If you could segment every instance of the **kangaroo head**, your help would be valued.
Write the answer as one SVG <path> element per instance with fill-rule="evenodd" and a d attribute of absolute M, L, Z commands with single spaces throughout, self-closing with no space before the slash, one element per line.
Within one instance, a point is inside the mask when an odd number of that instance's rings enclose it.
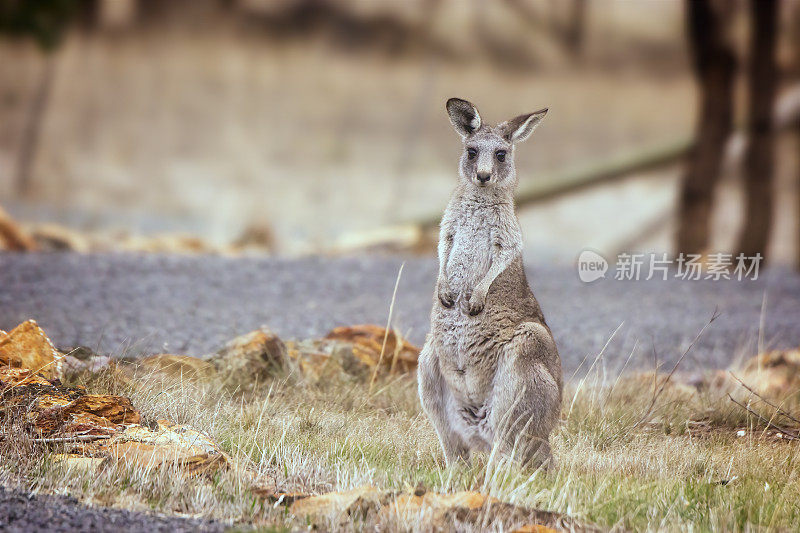
<path fill-rule="evenodd" d="M 464 150 L 460 159 L 459 174 L 465 184 L 478 188 L 513 189 L 517 182 L 513 156 L 515 144 L 528 138 L 540 122 L 547 112 L 547 108 L 531 113 L 521 115 L 495 126 L 488 125 L 483 122 L 476 107 L 468 101 L 457 98 L 450 98 L 445 105 L 452 124 L 463 140 Z"/>

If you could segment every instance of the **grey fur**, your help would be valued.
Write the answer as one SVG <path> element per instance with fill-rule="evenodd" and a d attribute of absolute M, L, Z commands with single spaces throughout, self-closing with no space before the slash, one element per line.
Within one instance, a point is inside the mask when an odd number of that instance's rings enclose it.
<path fill-rule="evenodd" d="M 474 105 L 464 100 L 449 99 L 446 106 L 451 121 L 463 140 L 464 147 L 459 166 L 459 182 L 442 217 L 438 251 L 440 266 L 431 318 L 431 328 L 420 356 L 418 369 L 419 393 L 423 408 L 435 427 L 448 464 L 459 459 L 468 459 L 471 450 L 488 451 L 495 445 L 502 454 L 513 455 L 523 463 L 537 465 L 551 458 L 549 435 L 559 420 L 562 388 L 561 362 L 551 333 L 526 278 L 522 261 L 522 235 L 514 209 L 513 196 L 517 181 L 513 158 L 514 144 L 528 137 L 546 113 L 546 109 L 518 117 L 494 127 L 484 123 Z M 505 151 L 504 162 L 498 155 L 498 151 Z"/>

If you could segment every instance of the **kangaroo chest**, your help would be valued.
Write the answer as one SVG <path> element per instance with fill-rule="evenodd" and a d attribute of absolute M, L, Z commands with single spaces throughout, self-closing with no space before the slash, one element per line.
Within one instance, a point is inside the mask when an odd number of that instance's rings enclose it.
<path fill-rule="evenodd" d="M 484 213 L 483 216 L 467 217 L 457 221 L 453 228 L 453 245 L 445 269 L 446 274 L 451 287 L 463 297 L 470 293 L 474 287 L 485 275 L 491 265 L 492 240 L 491 219 Z"/>

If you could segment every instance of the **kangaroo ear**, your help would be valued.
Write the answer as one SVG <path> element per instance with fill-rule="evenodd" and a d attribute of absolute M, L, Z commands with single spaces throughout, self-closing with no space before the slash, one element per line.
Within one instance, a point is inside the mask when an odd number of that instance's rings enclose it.
<path fill-rule="evenodd" d="M 476 107 L 471 103 L 465 100 L 457 98 L 450 98 L 445 105 L 451 122 L 458 133 L 463 137 L 467 136 L 480 128 L 482 123 L 481 118 Z"/>
<path fill-rule="evenodd" d="M 500 125 L 501 133 L 509 142 L 514 143 L 523 141 L 530 136 L 546 114 L 549 109 L 545 108 L 535 112 L 518 116 Z"/>

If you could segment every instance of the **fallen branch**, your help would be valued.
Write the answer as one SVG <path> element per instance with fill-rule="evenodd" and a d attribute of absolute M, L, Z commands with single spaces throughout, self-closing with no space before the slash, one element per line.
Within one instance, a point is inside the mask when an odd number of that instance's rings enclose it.
<path fill-rule="evenodd" d="M 728 395 L 729 399 L 734 403 L 749 413 L 755 416 L 768 426 L 785 435 L 791 440 L 800 440 L 800 435 L 797 434 L 778 425 L 767 419 L 747 406 L 737 401 L 729 393 Z"/>
<path fill-rule="evenodd" d="M 109 439 L 111 435 L 70 435 L 72 436 L 53 437 L 32 439 L 33 442 L 40 443 L 49 443 L 72 442 L 78 441 L 79 442 L 92 442 L 92 441 Z"/>
<path fill-rule="evenodd" d="M 776 410 L 776 413 L 781 415 L 789 419 L 798 424 L 800 424 L 800 420 L 799 420 L 784 410 L 780 407 L 775 405 L 769 401 L 756 391 L 746 384 L 739 378 L 730 371 L 729 370 L 730 375 L 739 382 L 742 386 L 759 399 L 768 405 Z"/>

